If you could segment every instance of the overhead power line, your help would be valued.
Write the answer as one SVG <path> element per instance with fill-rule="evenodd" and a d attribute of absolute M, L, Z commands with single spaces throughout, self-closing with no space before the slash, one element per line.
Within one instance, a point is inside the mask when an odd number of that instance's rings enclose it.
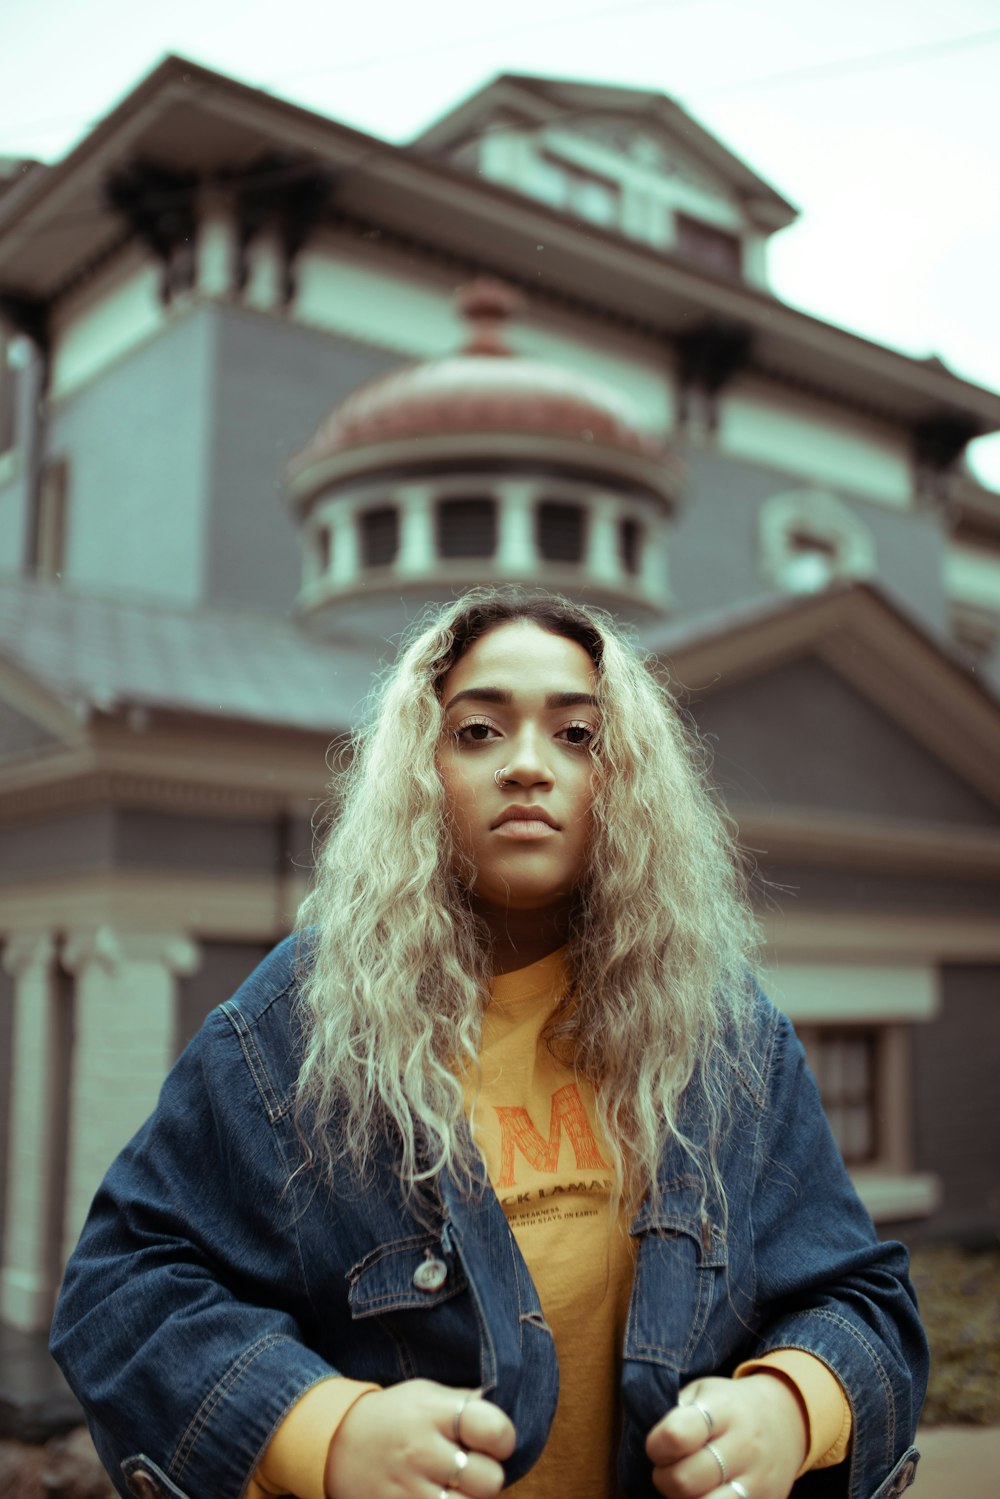
<path fill-rule="evenodd" d="M 826 63 L 812 64 L 774 73 L 681 91 L 689 97 L 708 98 L 865 72 L 873 72 L 910 61 L 1000 43 L 1000 28 L 992 29 L 843 58 Z M 436 42 L 425 47 L 357 59 L 340 65 L 290 74 L 252 85 L 270 91 L 306 78 L 341 77 L 392 63 L 507 39 L 528 30 L 521 27 Z M 576 27 L 585 22 L 634 12 L 667 8 L 673 10 L 687 4 L 697 4 L 700 0 L 674 0 L 667 6 L 664 0 L 636 0 L 636 4 L 603 6 L 568 18 L 564 16 L 531 24 L 531 33 L 569 23 Z M 75 126 L 86 129 L 96 124 L 101 116 L 83 117 L 76 115 L 0 124 L 0 154 L 19 134 Z"/>

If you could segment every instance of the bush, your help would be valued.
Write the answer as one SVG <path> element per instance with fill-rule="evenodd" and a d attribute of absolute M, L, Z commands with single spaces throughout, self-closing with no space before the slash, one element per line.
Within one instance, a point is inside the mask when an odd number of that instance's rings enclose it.
<path fill-rule="evenodd" d="M 922 1420 L 925 1425 L 956 1423 L 983 1425 L 1000 1424 L 1000 1250 L 969 1252 L 952 1246 L 913 1250 L 911 1269 L 932 1354 L 930 1383 Z"/>

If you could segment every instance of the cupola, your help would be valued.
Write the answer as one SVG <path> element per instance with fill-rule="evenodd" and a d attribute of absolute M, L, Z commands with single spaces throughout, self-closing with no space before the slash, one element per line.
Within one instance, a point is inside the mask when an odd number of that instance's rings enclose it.
<path fill-rule="evenodd" d="M 329 414 L 312 440 L 288 465 L 287 494 L 302 529 L 305 564 L 298 606 L 305 616 L 382 622 L 386 605 L 439 599 L 476 583 L 512 583 L 558 589 L 643 621 L 668 612 L 667 534 L 678 493 L 678 466 L 665 448 L 640 431 L 630 411 L 610 387 L 567 369 L 511 352 L 506 326 L 519 305 L 518 295 L 502 283 L 481 278 L 458 294 L 469 335 L 460 352 L 392 372 L 357 390 Z"/>

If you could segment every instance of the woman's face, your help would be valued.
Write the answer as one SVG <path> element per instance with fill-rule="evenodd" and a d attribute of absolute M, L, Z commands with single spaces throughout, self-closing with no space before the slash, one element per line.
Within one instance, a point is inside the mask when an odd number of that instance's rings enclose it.
<path fill-rule="evenodd" d="M 477 903 L 485 912 L 509 909 L 567 912 L 585 867 L 593 797 L 591 745 L 599 723 L 594 695 L 596 670 L 587 652 L 576 642 L 548 632 L 529 620 L 516 620 L 496 627 L 471 646 L 444 678 L 441 692 L 446 728 L 437 763 L 453 819 L 456 848 L 471 860 L 476 872 L 472 890 Z"/>

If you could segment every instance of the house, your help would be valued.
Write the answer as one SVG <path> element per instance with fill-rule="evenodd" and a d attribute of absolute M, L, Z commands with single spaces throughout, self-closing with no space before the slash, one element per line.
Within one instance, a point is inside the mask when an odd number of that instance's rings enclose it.
<path fill-rule="evenodd" d="M 767 241 L 796 211 L 672 101 L 654 93 L 515 76 L 497 78 L 406 147 L 392 146 L 178 58 L 168 58 L 56 165 L 0 170 L 0 942 L 0 1158 L 4 1172 L 2 1318 L 26 1332 L 45 1328 L 62 1264 L 109 1158 L 150 1110 L 166 1069 L 203 1017 L 290 927 L 305 886 L 328 756 L 347 743 L 375 668 L 423 605 L 473 581 L 505 580 L 557 588 L 620 613 L 669 674 L 713 749 L 715 776 L 756 874 L 771 987 L 804 1036 L 840 1146 L 879 1224 L 902 1234 L 982 1235 L 996 1225 L 1000 939 L 1000 497 L 973 482 L 962 462 L 967 442 L 1000 427 L 1000 396 L 962 380 L 938 361 L 910 359 L 783 305 L 768 288 Z"/>

